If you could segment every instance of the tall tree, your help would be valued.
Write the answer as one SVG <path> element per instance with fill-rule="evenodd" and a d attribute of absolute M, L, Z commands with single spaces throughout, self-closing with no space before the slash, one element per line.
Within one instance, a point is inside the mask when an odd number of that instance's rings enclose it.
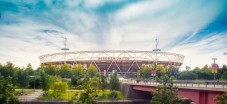
<path fill-rule="evenodd" d="M 98 69 L 92 64 L 91 63 L 87 70 L 87 72 L 90 78 L 91 78 L 98 75 Z"/>
<path fill-rule="evenodd" d="M 157 86 L 155 91 L 151 92 L 153 93 L 153 96 L 151 102 L 153 104 L 180 104 L 184 102 L 178 97 L 178 91 L 177 87 L 173 86 L 173 81 L 174 77 L 169 77 L 167 74 L 167 70 L 164 67 L 160 69 L 164 69 L 160 72 L 162 72 L 162 74 L 159 80 L 158 81 L 162 84 L 158 86 Z"/>
<path fill-rule="evenodd" d="M 107 80 L 106 76 L 102 75 L 100 76 L 101 82 L 101 88 L 104 96 L 104 90 L 106 89 L 107 85 Z"/>
<path fill-rule="evenodd" d="M 117 71 L 113 71 L 115 72 L 111 74 L 113 75 L 110 76 L 110 88 L 112 91 L 115 90 L 119 90 L 120 88 L 120 83 L 117 75 Z"/>
<path fill-rule="evenodd" d="M 42 72 L 41 73 L 40 78 L 41 86 L 42 90 L 46 92 L 50 89 L 50 85 L 47 83 L 49 83 L 48 76 L 46 73 Z"/>
<path fill-rule="evenodd" d="M 26 68 L 25 71 L 29 76 L 33 76 L 34 75 L 34 71 L 31 64 L 29 63 Z"/>
<path fill-rule="evenodd" d="M 82 83 L 82 78 L 84 77 L 85 71 L 85 70 L 81 64 L 77 64 L 79 65 L 75 65 L 72 69 L 72 70 L 71 85 L 75 86 L 83 84 Z"/>
<path fill-rule="evenodd" d="M 19 69 L 17 73 L 18 81 L 19 87 L 22 88 L 27 88 L 29 84 L 29 79 L 28 75 L 24 70 L 20 69 Z"/>

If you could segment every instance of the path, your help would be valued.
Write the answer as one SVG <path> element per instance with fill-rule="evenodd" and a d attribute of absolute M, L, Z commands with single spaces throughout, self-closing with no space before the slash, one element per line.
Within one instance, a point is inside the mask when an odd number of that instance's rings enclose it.
<path fill-rule="evenodd" d="M 36 90 L 33 92 L 27 95 L 23 95 L 18 97 L 19 102 L 26 102 L 33 101 L 37 101 L 37 98 L 44 92 L 40 89 L 39 89 L 37 90 Z"/>

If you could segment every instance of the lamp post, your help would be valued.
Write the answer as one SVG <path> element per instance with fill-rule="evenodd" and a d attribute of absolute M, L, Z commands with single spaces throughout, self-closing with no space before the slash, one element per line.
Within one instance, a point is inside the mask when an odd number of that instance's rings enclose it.
<path fill-rule="evenodd" d="M 64 48 L 62 48 L 60 49 L 64 51 L 64 57 L 63 55 L 64 61 L 63 65 L 65 62 L 66 64 L 66 51 L 68 51 L 70 49 L 65 46 L 67 46 L 66 43 L 67 39 L 68 38 L 64 37 Z M 66 79 L 66 72 L 65 71 L 67 70 L 64 70 L 64 76 Z"/>
<path fill-rule="evenodd" d="M 216 71 L 215 70 L 217 70 L 217 65 L 216 67 L 215 61 L 218 59 L 216 58 L 212 58 L 213 61 L 214 59 L 214 64 L 213 65 L 215 66 L 211 67 L 214 69 L 211 70 L 214 70 L 214 79 L 215 81 L 215 75 Z"/>
<path fill-rule="evenodd" d="M 155 57 L 155 70 L 156 70 L 157 64 L 158 64 L 157 61 L 158 61 L 157 54 L 158 51 L 161 51 L 161 49 L 158 49 L 158 39 L 156 38 L 155 40 L 156 44 L 156 48 L 152 50 L 154 51 L 156 56 Z M 155 80 L 156 72 L 156 71 L 153 71 L 152 71 L 154 75 L 153 77 L 154 77 Z M 153 70 L 154 70 L 154 69 L 153 68 Z"/>
<path fill-rule="evenodd" d="M 155 61 L 155 68 L 157 65 L 157 59 L 158 61 L 157 56 L 157 52 L 162 50 L 157 48 L 158 46 L 158 39 L 156 38 L 155 40 L 156 44 L 156 48 L 152 50 L 154 51 L 156 56 Z"/>

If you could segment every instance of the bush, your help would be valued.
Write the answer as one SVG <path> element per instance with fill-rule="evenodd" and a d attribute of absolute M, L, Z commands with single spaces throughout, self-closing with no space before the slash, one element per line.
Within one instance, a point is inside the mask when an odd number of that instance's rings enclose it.
<path fill-rule="evenodd" d="M 111 92 L 108 96 L 108 98 L 115 99 L 118 97 L 118 93 L 115 91 L 111 91 Z"/>

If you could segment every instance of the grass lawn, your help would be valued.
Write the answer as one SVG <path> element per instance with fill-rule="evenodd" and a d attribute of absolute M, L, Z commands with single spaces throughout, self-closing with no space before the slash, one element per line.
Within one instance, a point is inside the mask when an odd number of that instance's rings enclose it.
<path fill-rule="evenodd" d="M 26 95 L 31 93 L 35 91 L 34 89 L 16 89 L 15 92 L 16 96 Z"/>
<path fill-rule="evenodd" d="M 61 96 L 57 98 L 53 98 L 52 91 L 48 91 L 48 95 L 46 96 L 41 96 L 37 99 L 42 100 L 50 101 L 53 100 L 66 100 L 68 101 L 72 99 L 73 96 L 74 98 L 75 94 L 78 98 L 80 95 L 81 91 L 84 91 L 82 90 L 68 90 L 70 91 L 66 91 L 66 93 L 59 95 Z M 99 100 L 111 100 L 112 98 L 110 95 L 111 91 L 109 90 L 105 90 L 104 92 L 104 96 L 103 93 L 100 89 L 100 91 L 98 91 L 97 95 L 99 96 L 94 99 Z M 117 99 L 116 97 L 115 100 L 121 100 L 125 99 L 124 95 L 119 91 L 116 91 L 117 95 Z"/>

